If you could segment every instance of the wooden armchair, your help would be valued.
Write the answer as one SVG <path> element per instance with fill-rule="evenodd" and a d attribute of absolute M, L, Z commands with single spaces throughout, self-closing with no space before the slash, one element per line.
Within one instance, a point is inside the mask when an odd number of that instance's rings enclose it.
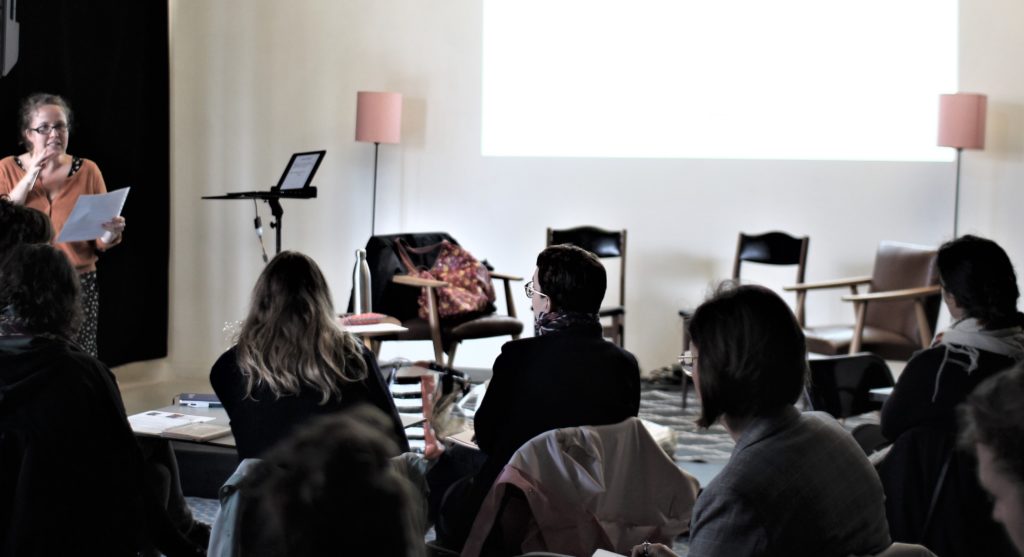
<path fill-rule="evenodd" d="M 850 294 L 843 296 L 841 300 L 853 303 L 855 321 L 853 325 L 841 325 L 805 327 L 808 348 L 810 352 L 830 355 L 868 351 L 890 360 L 907 360 L 916 351 L 929 345 L 937 318 L 940 301 L 936 262 L 937 252 L 935 248 L 883 241 L 879 246 L 872 275 L 812 283 L 805 283 L 784 287 L 786 291 L 803 292 L 823 289 L 850 288 Z M 858 291 L 862 286 L 869 290 L 865 293 Z"/>
<path fill-rule="evenodd" d="M 443 240 L 458 244 L 448 233 L 436 232 L 374 236 L 367 243 L 367 261 L 371 271 L 371 292 L 374 312 L 386 314 L 395 318 L 408 330 L 399 334 L 375 337 L 372 343 L 375 352 L 379 353 L 380 343 L 385 341 L 428 340 L 432 342 L 435 362 L 440 365 L 451 366 L 459 343 L 465 340 L 509 335 L 512 339 L 518 339 L 524 325 L 517 319 L 510 281 L 522 281 L 521 277 L 491 271 L 492 279 L 502 281 L 507 314 L 503 316 L 492 311 L 446 319 L 438 315 L 436 288 L 448 286 L 446 282 L 410 276 L 396 254 L 393 247 L 399 238 L 411 247 L 421 247 L 438 243 Z M 437 254 L 411 254 L 414 264 L 422 268 L 431 268 Z M 418 296 L 426 288 L 428 307 L 428 319 L 419 318 Z"/>

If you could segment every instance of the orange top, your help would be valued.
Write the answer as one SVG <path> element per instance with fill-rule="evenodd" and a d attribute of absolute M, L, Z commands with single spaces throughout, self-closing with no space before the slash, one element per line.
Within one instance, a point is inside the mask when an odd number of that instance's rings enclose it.
<path fill-rule="evenodd" d="M 80 195 L 104 193 L 107 191 L 101 174 L 96 164 L 89 160 L 75 157 L 72 162 L 71 171 L 64 184 L 53 197 L 49 198 L 43 188 L 33 188 L 28 192 L 25 205 L 48 215 L 54 228 L 55 239 L 60 233 Z M 98 252 L 109 247 L 98 239 L 93 241 L 73 242 L 54 244 L 65 253 L 78 274 L 95 271 Z M 10 156 L 0 160 L 0 195 L 9 194 L 26 173 L 19 164 L 15 156 Z"/>

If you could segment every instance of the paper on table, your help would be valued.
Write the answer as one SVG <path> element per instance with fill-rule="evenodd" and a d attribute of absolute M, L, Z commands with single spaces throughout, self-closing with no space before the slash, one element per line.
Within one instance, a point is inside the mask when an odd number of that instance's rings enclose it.
<path fill-rule="evenodd" d="M 215 418 L 211 416 L 202 416 L 186 414 L 157 411 L 151 411 L 129 416 L 128 420 L 133 431 L 137 433 L 159 434 L 170 428 L 195 423 L 199 423 L 213 421 Z"/>
<path fill-rule="evenodd" d="M 404 429 L 422 423 L 426 421 L 426 419 L 422 413 L 400 413 L 399 415 Z"/>
<path fill-rule="evenodd" d="M 130 189 L 128 187 L 103 194 L 80 195 L 57 240 L 58 243 L 78 241 L 90 241 L 101 237 L 107 231 L 102 227 L 103 223 L 108 222 L 120 214 Z"/>

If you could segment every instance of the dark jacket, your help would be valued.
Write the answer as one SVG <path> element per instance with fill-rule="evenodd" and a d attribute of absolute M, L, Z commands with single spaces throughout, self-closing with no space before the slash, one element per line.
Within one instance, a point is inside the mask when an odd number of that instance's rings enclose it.
<path fill-rule="evenodd" d="M 567 427 L 614 424 L 638 415 L 640 398 L 640 372 L 635 356 L 602 338 L 600 324 L 591 323 L 540 336 L 512 341 L 505 344 L 493 367 L 493 375 L 486 394 L 474 419 L 476 442 L 488 458 L 473 483 L 484 495 L 514 453 L 530 439 L 549 430 Z"/>
<path fill-rule="evenodd" d="M 188 551 L 187 542 L 177 534 L 153 498 L 143 498 L 143 457 L 128 423 L 119 391 L 112 373 L 101 362 L 62 341 L 43 337 L 7 337 L 0 337 L 0 555 L 70 555 L 75 554 L 134 555 L 149 531 L 157 546 L 165 546 L 165 552 L 181 554 Z"/>
<path fill-rule="evenodd" d="M 893 541 L 920 543 L 942 557 L 977 555 L 1016 555 L 1003 528 L 991 519 L 992 506 L 977 480 L 976 464 L 970 456 L 956 450 L 956 408 L 979 383 L 1014 364 L 1012 358 L 979 350 L 978 368 L 967 374 L 968 356 L 940 345 L 915 354 L 901 374 L 892 394 L 883 407 L 881 419 L 882 434 L 894 444 L 878 468 L 886 496 L 886 512 Z M 930 525 L 925 533 L 925 522 L 934 491 L 947 461 L 948 466 Z"/>
<path fill-rule="evenodd" d="M 409 451 L 408 442 L 393 400 L 372 353 L 363 346 L 363 358 L 367 366 L 367 377 L 362 381 L 344 384 L 340 398 L 333 398 L 321 405 L 321 392 L 304 384 L 299 394 L 276 398 L 265 385 L 256 385 L 251 397 L 245 397 L 245 382 L 237 362 L 236 347 L 232 347 L 217 360 L 210 373 L 210 382 L 229 415 L 240 459 L 261 457 L 265 451 L 290 434 L 295 428 L 313 417 L 341 411 L 361 403 L 370 403 L 392 418 L 395 439 L 402 451 Z"/>

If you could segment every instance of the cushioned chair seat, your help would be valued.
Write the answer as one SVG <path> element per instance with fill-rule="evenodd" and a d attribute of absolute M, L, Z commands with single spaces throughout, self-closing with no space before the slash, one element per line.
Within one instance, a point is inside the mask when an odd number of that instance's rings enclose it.
<path fill-rule="evenodd" d="M 899 334 L 872 326 L 864 326 L 862 345 L 871 347 L 871 352 L 875 353 L 885 359 L 894 360 L 907 360 L 916 351 L 920 349 L 916 342 Z M 838 325 L 810 327 L 805 328 L 808 351 L 814 353 L 832 355 L 848 353 L 853 339 L 853 329 L 848 326 Z"/>
<path fill-rule="evenodd" d="M 449 330 L 443 331 L 442 335 L 449 334 L 454 338 L 461 339 L 474 339 L 508 335 L 519 335 L 523 328 L 523 323 L 515 318 L 504 315 L 490 315 L 468 321 L 453 327 Z"/>
<path fill-rule="evenodd" d="M 489 315 L 455 324 L 447 324 L 442 322 L 441 329 L 442 341 L 446 346 L 453 341 L 484 338 L 507 335 L 520 335 L 523 328 L 522 322 L 515 318 L 504 315 Z M 430 326 L 428 321 L 420 318 L 408 319 L 401 324 L 409 330 L 397 334 L 378 337 L 381 341 L 392 340 L 421 340 L 430 336 Z"/>

